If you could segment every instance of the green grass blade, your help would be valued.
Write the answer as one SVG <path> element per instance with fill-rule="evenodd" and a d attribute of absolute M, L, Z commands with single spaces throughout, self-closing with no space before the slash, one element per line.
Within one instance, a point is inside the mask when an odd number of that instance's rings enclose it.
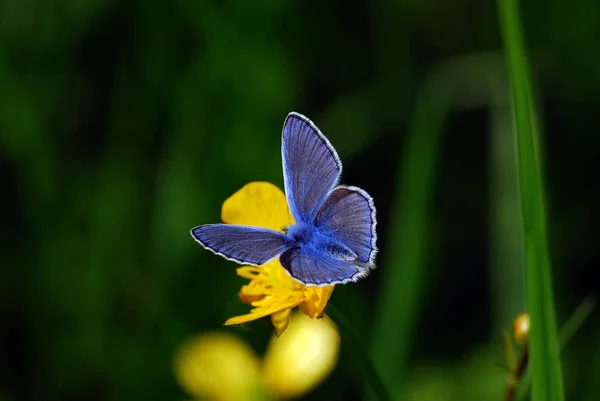
<path fill-rule="evenodd" d="M 373 361 L 389 390 L 394 394 L 403 387 L 418 320 L 418 315 L 422 307 L 427 270 L 425 264 L 431 220 L 430 206 L 433 200 L 433 189 L 436 176 L 439 146 L 443 124 L 448 110 L 448 95 L 435 80 L 431 85 L 426 85 L 417 98 L 413 120 L 398 170 L 398 176 L 391 219 L 389 240 L 386 245 L 390 250 L 383 264 L 386 269 L 386 276 L 382 283 L 382 289 L 376 314 L 372 345 Z"/>
<path fill-rule="evenodd" d="M 525 266 L 527 301 L 531 321 L 530 344 L 530 364 L 532 380 L 532 401 L 564 401 L 563 382 L 559 354 L 559 348 L 553 304 L 551 272 L 546 235 L 545 209 L 543 199 L 543 189 L 535 127 L 532 117 L 532 103 L 527 64 L 520 24 L 517 0 L 498 0 L 500 19 L 508 71 L 511 83 L 513 105 L 515 114 L 518 174 L 524 234 Z"/>
<path fill-rule="evenodd" d="M 524 311 L 525 301 L 525 279 L 523 275 L 524 262 L 523 239 L 520 232 L 515 232 L 515 227 L 519 227 L 521 223 L 518 185 L 516 165 L 516 153 L 513 118 L 513 114 L 506 102 L 494 102 L 490 114 L 490 170 L 489 174 L 490 188 L 490 218 L 491 234 L 489 262 L 490 268 L 491 288 L 493 299 L 493 321 L 495 327 L 510 327 L 514 319 L 516 311 Z M 506 80 L 502 80 L 504 85 L 506 87 Z M 507 98 L 509 90 L 505 90 Z"/>

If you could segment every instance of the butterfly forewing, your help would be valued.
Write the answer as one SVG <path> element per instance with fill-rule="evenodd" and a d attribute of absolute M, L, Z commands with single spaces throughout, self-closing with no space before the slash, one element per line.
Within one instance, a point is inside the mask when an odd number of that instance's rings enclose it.
<path fill-rule="evenodd" d="M 318 214 L 315 223 L 319 231 L 327 235 L 336 242 L 341 243 L 357 255 L 357 261 L 369 265 L 373 265 L 377 250 L 376 245 L 376 223 L 375 208 L 371 197 L 362 189 L 354 187 L 339 187 L 333 190 Z"/>
<path fill-rule="evenodd" d="M 210 224 L 197 227 L 191 230 L 192 237 L 203 246 L 214 253 L 241 264 L 256 265 L 262 265 L 273 259 L 279 255 L 289 247 L 287 239 L 285 235 L 276 231 L 264 228 L 224 224 Z"/>
<path fill-rule="evenodd" d="M 289 113 L 284 124 L 282 139 L 282 152 L 285 188 L 286 195 L 291 212 L 297 222 L 312 222 L 327 198 L 328 194 L 335 186 L 339 180 L 342 168 L 341 162 L 334 148 L 314 124 L 311 120 L 297 113 Z"/>

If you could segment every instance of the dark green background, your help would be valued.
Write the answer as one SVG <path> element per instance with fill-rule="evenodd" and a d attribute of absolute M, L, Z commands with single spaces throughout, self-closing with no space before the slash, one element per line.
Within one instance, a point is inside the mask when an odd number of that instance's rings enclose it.
<path fill-rule="evenodd" d="M 222 201 L 249 181 L 270 181 L 282 187 L 280 132 L 285 115 L 292 110 L 308 115 L 330 139 L 344 162 L 343 182 L 362 187 L 374 197 L 379 219 L 379 268 L 365 281 L 336 288 L 331 302 L 342 311 L 370 347 L 383 284 L 406 292 L 407 283 L 389 283 L 391 270 L 407 268 L 394 262 L 401 243 L 410 248 L 412 231 L 394 225 L 407 188 L 418 188 L 426 171 L 405 169 L 408 143 L 441 127 L 441 139 L 424 140 L 416 159 L 432 155 L 433 191 L 426 205 L 425 249 L 412 303 L 392 305 L 399 315 L 417 316 L 400 339 L 409 355 L 397 372 L 381 372 L 396 398 L 411 400 L 501 400 L 506 377 L 499 331 L 510 328 L 512 318 L 525 309 L 519 243 L 520 231 L 506 78 L 494 2 L 472 1 L 279 2 L 125 1 L 73 0 L 36 1 L 2 0 L 0 4 L 0 175 L 2 182 L 0 233 L 0 400 L 168 400 L 185 398 L 172 376 L 172 355 L 184 337 L 221 326 L 227 318 L 248 310 L 236 297 L 243 280 L 235 275 L 235 265 L 204 251 L 187 233 L 195 225 L 219 221 Z M 586 296 L 599 294 L 600 140 L 597 128 L 600 86 L 600 3 L 594 0 L 523 2 L 523 13 L 543 144 L 554 290 L 559 327 Z M 600 400 L 600 324 L 596 310 L 562 354 L 567 400 Z M 361 399 L 364 375 L 346 343 L 336 372 L 306 399 Z M 268 319 L 228 330 L 247 339 L 262 353 L 272 331 Z M 444 113 L 430 112 L 443 97 Z"/>

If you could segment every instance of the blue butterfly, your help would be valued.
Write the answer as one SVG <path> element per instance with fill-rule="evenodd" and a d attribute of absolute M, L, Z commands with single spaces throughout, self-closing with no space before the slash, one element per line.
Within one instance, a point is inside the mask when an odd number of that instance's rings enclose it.
<path fill-rule="evenodd" d="M 281 264 L 292 278 L 308 286 L 319 286 L 345 283 L 357 280 L 367 275 L 374 266 L 376 251 L 376 211 L 372 198 L 361 188 L 338 185 L 342 170 L 342 164 L 333 146 L 310 119 L 292 111 L 284 122 L 282 137 L 282 152 L 285 192 L 289 207 L 296 223 L 284 229 L 284 233 L 265 228 L 227 224 L 212 224 L 195 227 L 191 231 L 192 237 L 205 248 L 220 256 L 244 265 L 262 265 L 278 257 Z"/>

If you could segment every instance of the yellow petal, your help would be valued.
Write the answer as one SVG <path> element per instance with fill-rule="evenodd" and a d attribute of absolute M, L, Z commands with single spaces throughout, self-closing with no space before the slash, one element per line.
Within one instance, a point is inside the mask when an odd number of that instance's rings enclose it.
<path fill-rule="evenodd" d="M 222 221 L 229 224 L 256 226 L 268 228 L 279 231 L 293 223 L 293 219 L 289 211 L 284 193 L 276 186 L 270 183 L 264 182 L 251 182 L 236 192 L 224 202 L 222 209 Z"/>
<path fill-rule="evenodd" d="M 262 300 L 265 296 L 264 289 L 250 286 L 251 285 L 244 285 L 238 294 L 239 298 L 243 303 L 248 304 Z"/>
<path fill-rule="evenodd" d="M 271 314 L 271 320 L 273 325 L 275 329 L 275 336 L 280 337 L 282 333 L 286 330 L 290 321 L 291 314 L 292 308 L 288 308 Z"/>
<path fill-rule="evenodd" d="M 328 286 L 324 287 L 306 287 L 304 292 L 306 299 L 304 302 L 299 305 L 301 311 L 306 315 L 312 318 L 316 318 L 321 316 L 330 298 L 334 288 L 334 286 Z"/>
<path fill-rule="evenodd" d="M 231 325 L 240 324 L 265 317 L 274 313 L 297 306 L 303 300 L 300 296 L 296 294 L 276 294 L 279 296 L 268 296 L 251 304 L 256 307 L 249 312 L 251 313 L 230 318 L 225 323 L 225 325 Z"/>
<path fill-rule="evenodd" d="M 292 318 L 288 330 L 279 338 L 273 338 L 268 347 L 263 363 L 263 379 L 270 390 L 280 398 L 293 398 L 301 396 L 318 384 L 331 372 L 337 360 L 340 342 L 340 337 L 334 324 L 326 317 L 322 319 L 311 319 L 297 312 Z"/>
<path fill-rule="evenodd" d="M 236 337 L 225 333 L 214 332 L 195 336 L 184 342 L 176 355 L 174 368 L 176 378 L 182 388 L 190 395 L 200 399 L 204 398 L 232 401 L 244 400 L 260 385 L 259 366 L 259 360 L 250 348 Z"/>
<path fill-rule="evenodd" d="M 251 280 L 257 277 L 260 273 L 260 269 L 256 267 L 252 266 L 243 266 L 241 267 L 236 269 L 236 272 L 240 277 L 249 279 Z"/>

